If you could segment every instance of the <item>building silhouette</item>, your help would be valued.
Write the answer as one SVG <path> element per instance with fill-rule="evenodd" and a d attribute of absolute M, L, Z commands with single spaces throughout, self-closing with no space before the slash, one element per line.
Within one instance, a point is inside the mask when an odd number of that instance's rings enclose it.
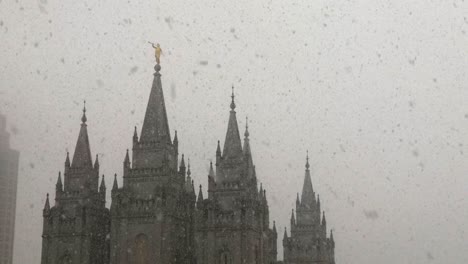
<path fill-rule="evenodd" d="M 12 262 L 14 237 L 16 206 L 17 185 L 19 152 L 10 147 L 9 140 L 10 135 L 6 130 L 6 117 L 0 114 L 0 264 L 11 264 Z"/>
<path fill-rule="evenodd" d="M 284 231 L 283 244 L 284 264 L 299 264 L 320 263 L 335 264 L 334 251 L 335 245 L 332 231 L 330 231 L 330 237 L 327 237 L 327 230 L 325 212 L 321 212 L 320 196 L 315 194 L 311 180 L 309 159 L 307 155 L 305 168 L 306 167 L 301 198 L 297 193 L 296 206 L 296 210 L 291 212 L 290 227 L 290 236 L 288 237 L 286 227 Z"/>
<path fill-rule="evenodd" d="M 183 154 L 179 156 L 179 140 L 176 132 L 171 136 L 164 99 L 160 72 L 161 66 L 157 63 L 141 132 L 135 127 L 131 152 L 127 149 L 123 163 L 123 185 L 119 186 L 115 174 L 111 194 L 112 199 L 109 211 L 105 206 L 106 185 L 103 177 L 99 186 L 99 157 L 92 166 L 87 129 L 86 109 L 83 110 L 82 123 L 72 163 L 67 153 L 63 185 L 60 173 L 57 181 L 55 205 L 51 207 L 48 196 L 44 209 L 44 226 L 41 264 L 148 264 L 152 263 L 199 264 L 268 264 L 277 263 L 277 232 L 275 224 L 270 223 L 267 193 L 258 182 L 250 146 L 248 126 L 246 126 L 242 144 L 236 116 L 234 92 L 232 96 L 227 130 L 222 152 L 218 141 L 215 164 L 210 163 L 208 176 L 208 196 L 204 199 L 201 184 L 197 196 L 191 175 L 190 162 L 186 162 Z"/>

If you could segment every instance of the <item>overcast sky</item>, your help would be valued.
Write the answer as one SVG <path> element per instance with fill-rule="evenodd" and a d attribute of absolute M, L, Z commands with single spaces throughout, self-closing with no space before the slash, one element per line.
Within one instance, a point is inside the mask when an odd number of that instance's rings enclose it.
<path fill-rule="evenodd" d="M 113 173 L 118 173 L 120 182 L 125 149 L 131 148 L 133 126 L 141 127 L 153 77 L 153 51 L 147 41 L 160 42 L 163 50 L 161 73 L 171 131 L 178 129 L 180 152 L 189 157 L 196 184 L 202 183 L 206 192 L 209 161 L 215 158 L 216 142 L 224 140 L 229 112 L 231 85 L 235 86 L 238 119 L 242 132 L 248 115 L 251 143 L 257 174 L 267 191 L 272 219 L 277 221 L 280 250 L 283 231 L 303 182 L 306 149 L 310 154 L 313 184 L 326 211 L 328 227 L 334 229 L 337 264 L 387 264 L 468 263 L 468 20 L 468 2 L 461 0 L 387 0 L 351 0 L 347 1 L 323 0 L 272 1 L 268 0 L 133 1 L 113 0 L 54 1 L 46 0 L 0 0 L 0 111 L 8 116 L 8 128 L 12 133 L 12 146 L 21 151 L 14 264 L 40 264 L 42 211 L 47 191 L 53 196 L 58 171 L 63 169 L 66 150 L 73 152 L 78 134 L 83 99 L 87 101 L 88 130 L 93 154 L 100 154 L 101 171 L 110 187 Z"/>

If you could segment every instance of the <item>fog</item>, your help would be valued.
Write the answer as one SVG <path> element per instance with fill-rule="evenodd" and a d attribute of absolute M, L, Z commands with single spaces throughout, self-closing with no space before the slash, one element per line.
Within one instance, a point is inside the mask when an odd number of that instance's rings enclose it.
<path fill-rule="evenodd" d="M 324 1 L 210 0 L 192 1 L 47 1 L 0 0 L 0 111 L 7 115 L 12 147 L 21 151 L 18 190 L 14 264 L 40 263 L 42 222 L 42 210 L 47 192 L 53 197 L 58 171 L 63 171 L 66 151 L 73 153 L 80 126 L 82 101 L 86 100 L 89 132 L 92 154 L 100 154 L 101 170 L 109 187 L 115 172 L 121 184 L 122 166 L 126 148 L 131 148 L 134 125 L 141 127 L 153 77 L 154 53 L 149 41 L 159 42 L 162 48 L 161 71 L 170 129 L 178 131 L 180 153 L 190 158 L 193 179 L 206 190 L 209 162 L 215 158 L 217 140 L 224 140 L 228 121 L 231 87 L 235 86 L 237 118 L 243 131 L 247 115 L 254 161 L 259 179 L 267 190 L 272 220 L 276 220 L 281 259 L 283 228 L 289 225 L 290 211 L 302 186 L 306 151 L 309 151 L 314 189 L 318 192 L 327 215 L 328 227 L 334 229 L 336 261 L 341 264 L 400 263 L 468 263 L 468 156 L 468 74 L 468 1 L 405 1 Z"/>

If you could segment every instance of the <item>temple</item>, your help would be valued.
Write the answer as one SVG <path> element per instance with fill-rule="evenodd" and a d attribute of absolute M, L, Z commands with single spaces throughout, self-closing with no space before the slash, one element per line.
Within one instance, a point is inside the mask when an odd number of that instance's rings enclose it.
<path fill-rule="evenodd" d="M 93 166 L 88 136 L 86 108 L 83 109 L 82 122 L 72 161 L 67 153 L 63 180 L 60 172 L 56 183 L 55 202 L 52 207 L 48 194 L 43 213 L 44 220 L 41 264 L 146 264 L 155 263 L 170 264 L 265 264 L 282 263 L 277 260 L 277 231 L 275 222 L 271 222 L 267 192 L 258 181 L 247 122 L 242 141 L 237 120 L 235 96 L 233 90 L 229 106 L 229 115 L 224 143 L 218 141 L 214 155 L 215 163 L 210 163 L 207 175 L 207 198 L 203 194 L 202 186 L 195 188 L 189 160 L 179 151 L 179 140 L 176 130 L 172 135 L 169 126 L 161 79 L 161 65 L 156 64 L 143 125 L 139 134 L 137 127 L 129 129 L 129 136 L 133 130 L 132 147 L 123 152 L 122 172 L 114 175 L 111 193 L 110 209 L 106 209 L 106 187 L 103 176 L 99 185 L 99 161 L 97 155 Z M 285 247 L 285 263 L 334 263 L 333 251 L 334 245 L 333 238 L 326 238 L 325 218 L 320 222 L 320 206 L 315 199 L 307 164 L 302 200 L 297 205 L 297 217 L 290 237 L 285 236 L 283 243 Z M 119 187 L 118 180 L 121 176 L 123 184 Z"/>

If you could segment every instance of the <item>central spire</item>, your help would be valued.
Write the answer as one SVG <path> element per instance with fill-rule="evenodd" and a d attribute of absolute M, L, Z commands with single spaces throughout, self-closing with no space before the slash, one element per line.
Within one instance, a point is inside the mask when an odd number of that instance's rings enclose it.
<path fill-rule="evenodd" d="M 150 142 L 157 141 L 171 143 L 168 121 L 164 99 L 161 81 L 161 75 L 159 72 L 161 67 L 158 63 L 155 68 L 154 78 L 150 95 L 147 107 L 143 125 L 141 133 L 140 142 Z"/>
<path fill-rule="evenodd" d="M 87 122 L 85 101 L 84 100 L 83 114 L 81 120 L 82 122 L 78 138 L 75 149 L 71 166 L 76 168 L 80 167 L 81 168 L 92 168 L 92 161 L 89 140 L 87 130 L 87 126 L 86 122 Z"/>
<path fill-rule="evenodd" d="M 223 154 L 224 159 L 236 158 L 242 156 L 242 145 L 236 116 L 236 112 L 234 110 L 236 106 L 234 100 L 234 87 L 232 87 L 232 93 L 231 97 L 232 99 L 230 107 L 231 108 L 226 137 L 224 145 Z"/>
<path fill-rule="evenodd" d="M 310 172 L 310 168 L 308 151 L 307 150 L 306 163 L 305 167 L 306 167 L 302 192 L 301 201 L 301 203 L 307 207 L 311 208 L 312 204 L 315 203 L 315 195 L 313 189 Z"/>

